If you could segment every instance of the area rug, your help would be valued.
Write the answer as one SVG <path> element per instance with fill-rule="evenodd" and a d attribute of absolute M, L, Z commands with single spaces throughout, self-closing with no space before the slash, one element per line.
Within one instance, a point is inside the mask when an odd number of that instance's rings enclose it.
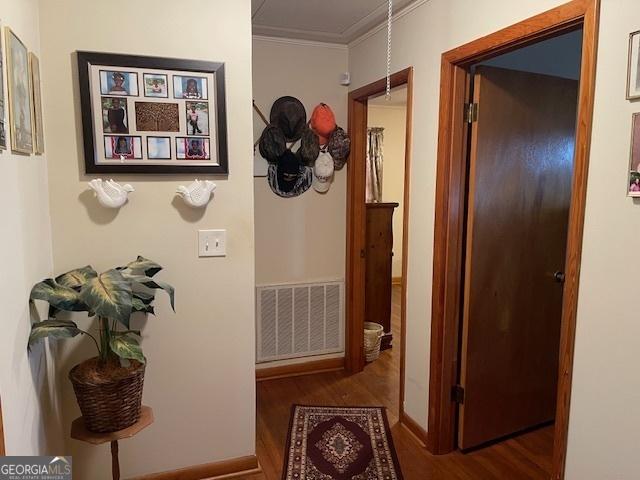
<path fill-rule="evenodd" d="M 292 409 L 282 479 L 287 480 L 403 480 L 402 475 L 390 432 L 385 409 L 380 407 L 330 407 L 293 405 Z"/>

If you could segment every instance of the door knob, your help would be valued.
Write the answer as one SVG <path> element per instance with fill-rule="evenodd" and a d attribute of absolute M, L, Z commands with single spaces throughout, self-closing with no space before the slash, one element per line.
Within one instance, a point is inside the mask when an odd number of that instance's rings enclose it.
<path fill-rule="evenodd" d="M 564 272 L 560 271 L 556 271 L 553 276 L 556 282 L 559 283 L 563 284 L 565 281 L 565 276 Z"/>

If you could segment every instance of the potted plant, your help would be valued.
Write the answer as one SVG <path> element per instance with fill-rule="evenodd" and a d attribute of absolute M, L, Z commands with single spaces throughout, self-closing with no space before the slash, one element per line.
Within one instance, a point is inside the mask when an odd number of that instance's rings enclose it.
<path fill-rule="evenodd" d="M 28 347 L 43 338 L 68 338 L 84 335 L 95 342 L 98 355 L 84 361 L 72 368 L 69 376 L 87 428 L 92 431 L 105 433 L 123 429 L 133 424 L 140 418 L 144 375 L 146 361 L 140 345 L 140 331 L 130 329 L 130 320 L 132 313 L 141 312 L 154 314 L 153 302 L 157 288 L 166 291 L 174 310 L 174 288 L 168 284 L 153 278 L 162 268 L 157 263 L 139 256 L 136 260 L 123 267 L 114 268 L 99 274 L 90 266 L 72 270 L 53 279 L 47 279 L 35 285 L 31 292 L 31 300 L 44 300 L 50 304 L 48 319 L 32 324 Z M 89 317 L 97 317 L 97 328 L 92 332 L 80 329 L 74 321 L 57 319 L 59 311 L 88 312 Z"/>

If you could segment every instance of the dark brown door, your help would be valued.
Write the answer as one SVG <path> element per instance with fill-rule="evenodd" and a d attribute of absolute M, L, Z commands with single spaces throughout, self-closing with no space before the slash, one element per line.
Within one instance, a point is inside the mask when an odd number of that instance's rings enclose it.
<path fill-rule="evenodd" d="M 578 81 L 489 67 L 477 67 L 474 84 L 474 100 L 478 105 L 477 121 L 473 124 L 471 136 L 468 213 L 460 379 L 465 395 L 459 410 L 459 448 L 466 449 L 553 420 L 555 412 L 562 302 L 562 286 L 573 167 L 578 86 Z"/>

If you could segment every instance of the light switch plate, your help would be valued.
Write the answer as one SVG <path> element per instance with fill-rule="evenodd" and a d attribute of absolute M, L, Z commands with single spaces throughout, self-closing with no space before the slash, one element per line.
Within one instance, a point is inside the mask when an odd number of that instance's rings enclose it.
<path fill-rule="evenodd" d="M 200 257 L 217 257 L 226 256 L 226 230 L 199 230 L 198 235 L 198 249 Z"/>

